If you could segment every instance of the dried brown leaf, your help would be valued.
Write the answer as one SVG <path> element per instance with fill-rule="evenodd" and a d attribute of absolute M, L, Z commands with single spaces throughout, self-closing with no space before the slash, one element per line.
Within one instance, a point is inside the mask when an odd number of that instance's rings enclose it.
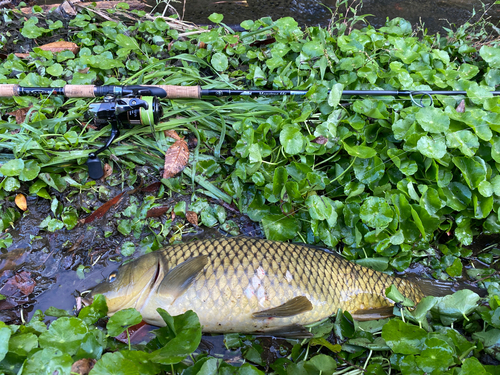
<path fill-rule="evenodd" d="M 312 142 L 322 145 L 326 144 L 328 142 L 328 138 L 327 138 L 323 136 L 318 136 L 318 137 L 312 140 L 311 142 Z"/>
<path fill-rule="evenodd" d="M 70 42 L 62 41 L 57 41 L 40 46 L 41 49 L 46 51 L 50 51 L 54 53 L 70 50 L 69 51 L 73 52 L 76 56 L 80 49 L 78 45 L 74 43 Z"/>
<path fill-rule="evenodd" d="M 93 222 L 94 220 L 102 218 L 109 210 L 112 206 L 118 204 L 121 200 L 124 193 L 125 192 L 123 192 L 118 195 L 107 202 L 105 203 L 90 215 L 87 218 L 83 219 L 83 223 L 87 224 Z"/>
<path fill-rule="evenodd" d="M 465 111 L 465 100 L 462 100 L 459 104 L 456 109 L 456 112 L 460 113 L 464 113 Z"/>
<path fill-rule="evenodd" d="M 182 139 L 175 130 L 165 130 L 164 132 L 165 136 L 175 139 L 177 141 L 181 140 Z"/>
<path fill-rule="evenodd" d="M 191 211 L 186 211 L 186 218 L 188 222 L 195 226 L 198 226 L 198 216 L 195 212 Z"/>
<path fill-rule="evenodd" d="M 22 194 L 18 194 L 15 199 L 15 202 L 18 208 L 24 211 L 28 210 L 27 209 L 27 204 L 26 197 Z"/>
<path fill-rule="evenodd" d="M 166 213 L 170 207 L 168 206 L 159 206 L 161 207 L 156 207 L 152 208 L 147 211 L 147 218 L 152 217 L 159 217 Z"/>
<path fill-rule="evenodd" d="M 165 162 L 164 167 L 163 178 L 167 179 L 172 177 L 183 170 L 186 166 L 189 158 L 189 150 L 186 141 L 181 139 L 176 141 L 167 151 L 165 155 Z"/>
<path fill-rule="evenodd" d="M 158 191 L 161 186 L 161 182 L 155 182 L 141 189 L 143 193 L 144 192 L 154 192 Z"/>
<path fill-rule="evenodd" d="M 17 125 L 18 124 L 20 124 L 24 122 L 26 118 L 26 116 L 28 112 L 32 107 L 33 106 L 22 108 L 21 108 L 11 112 L 6 113 L 13 116 L 15 116 Z"/>
<path fill-rule="evenodd" d="M 7 280 L 1 291 L 5 296 L 11 296 L 15 295 L 17 291 L 21 292 L 22 294 L 27 296 L 33 292 L 35 285 L 36 287 L 36 283 L 31 277 L 31 273 L 26 271 L 22 271 Z"/>
<path fill-rule="evenodd" d="M 88 375 L 94 366 L 96 362 L 96 360 L 95 359 L 83 358 L 84 359 L 76 360 L 71 367 L 71 373 L 73 374 L 84 375 Z"/>
<path fill-rule="evenodd" d="M 104 170 L 104 174 L 102 178 L 100 179 L 103 181 L 108 177 L 112 175 L 113 171 L 112 167 L 107 163 L 105 163 L 103 169 Z"/>

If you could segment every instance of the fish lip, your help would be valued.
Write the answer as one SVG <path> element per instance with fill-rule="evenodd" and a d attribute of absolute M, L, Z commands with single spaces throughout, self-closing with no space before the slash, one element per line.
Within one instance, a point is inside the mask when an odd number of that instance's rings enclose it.
<path fill-rule="evenodd" d="M 81 298 L 82 304 L 84 306 L 88 306 L 92 304 L 93 300 L 93 296 L 89 294 L 88 296 L 84 297 Z"/>

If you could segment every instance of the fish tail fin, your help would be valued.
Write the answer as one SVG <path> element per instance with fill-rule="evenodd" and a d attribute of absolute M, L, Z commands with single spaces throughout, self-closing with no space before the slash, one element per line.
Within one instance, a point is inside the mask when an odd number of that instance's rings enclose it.
<path fill-rule="evenodd" d="M 416 285 L 425 296 L 430 296 L 441 297 L 452 294 L 459 290 L 467 289 L 472 291 L 482 297 L 486 296 L 487 292 L 486 290 L 462 281 L 442 281 L 431 279 L 425 279 L 417 277 L 414 277 L 409 279 L 412 283 Z"/>

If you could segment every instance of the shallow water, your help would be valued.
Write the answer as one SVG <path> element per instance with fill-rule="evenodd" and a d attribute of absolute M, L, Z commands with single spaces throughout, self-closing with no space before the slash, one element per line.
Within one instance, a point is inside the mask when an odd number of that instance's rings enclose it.
<path fill-rule="evenodd" d="M 208 23 L 208 16 L 214 12 L 223 14 L 225 23 L 229 25 L 239 25 L 244 19 L 254 19 L 269 16 L 275 19 L 285 16 L 292 16 L 302 25 L 318 25 L 327 26 L 331 18 L 330 10 L 335 8 L 336 0 L 245 0 L 241 1 L 231 0 L 186 0 L 185 4 L 184 19 L 200 24 Z M 481 14 L 482 7 L 481 0 L 364 0 L 362 9 L 358 11 L 358 15 L 365 14 L 372 14 L 367 19 L 369 23 L 376 27 L 383 26 L 387 18 L 403 17 L 415 25 L 423 23 L 430 32 L 442 31 L 442 27 L 449 27 L 449 23 L 460 25 L 472 18 L 474 9 Z M 500 18 L 500 6 L 496 5 L 488 11 L 487 15 L 497 22 Z M 172 3 L 182 17 L 184 4 Z"/>

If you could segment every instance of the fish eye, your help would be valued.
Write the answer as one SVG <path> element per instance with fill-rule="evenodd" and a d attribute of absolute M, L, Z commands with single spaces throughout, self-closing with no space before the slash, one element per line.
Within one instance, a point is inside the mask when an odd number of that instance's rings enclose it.
<path fill-rule="evenodd" d="M 117 272 L 112 272 L 108 277 L 108 282 L 113 282 L 115 281 L 117 276 Z"/>

